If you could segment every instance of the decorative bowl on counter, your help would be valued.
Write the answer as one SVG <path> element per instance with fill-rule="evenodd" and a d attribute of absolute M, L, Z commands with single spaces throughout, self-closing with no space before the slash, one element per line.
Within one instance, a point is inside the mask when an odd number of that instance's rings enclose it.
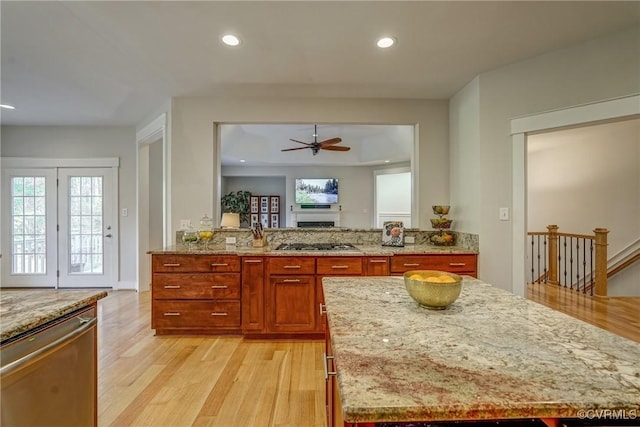
<path fill-rule="evenodd" d="M 404 281 L 407 291 L 412 298 L 421 306 L 429 309 L 440 310 L 444 309 L 455 301 L 460 294 L 462 286 L 462 277 L 456 274 L 434 270 L 412 270 L 404 273 Z"/>
<path fill-rule="evenodd" d="M 445 215 L 449 213 L 450 206 L 448 205 L 432 205 L 433 213 L 437 215 Z"/>
<path fill-rule="evenodd" d="M 432 228 L 439 229 L 447 229 L 451 228 L 452 220 L 445 218 L 432 218 L 434 219 L 430 219 L 432 226 Z"/>

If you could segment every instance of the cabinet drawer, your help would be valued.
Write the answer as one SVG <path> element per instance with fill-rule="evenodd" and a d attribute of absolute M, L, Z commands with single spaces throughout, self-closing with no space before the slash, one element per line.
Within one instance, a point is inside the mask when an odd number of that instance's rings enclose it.
<path fill-rule="evenodd" d="M 208 255 L 152 255 L 152 264 L 153 272 L 240 272 L 240 260 L 238 256 L 230 256 L 226 255 L 222 256 Z"/>
<path fill-rule="evenodd" d="M 153 307 L 153 316 L 154 320 L 153 325 L 155 329 L 178 328 L 240 328 L 240 301 L 221 301 L 217 302 L 205 301 L 155 301 Z"/>
<path fill-rule="evenodd" d="M 370 276 L 385 276 L 389 275 L 389 261 L 388 257 L 382 257 L 377 256 L 373 257 L 365 257 L 363 261 L 364 274 Z"/>
<path fill-rule="evenodd" d="M 271 257 L 268 264 L 269 268 L 269 274 L 297 274 L 295 275 L 304 274 L 315 274 L 315 258 L 309 257 Z"/>
<path fill-rule="evenodd" d="M 317 260 L 317 274 L 328 275 L 362 275 L 363 271 L 362 264 L 362 257 L 319 257 Z"/>
<path fill-rule="evenodd" d="M 153 276 L 153 299 L 240 299 L 240 274 L 197 273 L 196 274 L 178 273 L 173 274 L 163 273 L 155 273 Z"/>
<path fill-rule="evenodd" d="M 472 254 L 465 254 L 461 255 L 434 255 L 434 269 L 451 272 L 475 272 L 477 267 L 476 255 Z"/>
<path fill-rule="evenodd" d="M 437 269 L 437 265 L 434 261 L 431 256 L 426 256 L 394 255 L 391 259 L 391 273 L 402 273 L 409 270 L 428 269 L 430 270 Z"/>

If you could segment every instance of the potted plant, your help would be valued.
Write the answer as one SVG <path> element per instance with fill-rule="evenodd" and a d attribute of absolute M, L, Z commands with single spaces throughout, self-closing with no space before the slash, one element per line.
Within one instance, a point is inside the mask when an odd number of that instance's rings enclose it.
<path fill-rule="evenodd" d="M 241 223 L 249 223 L 249 209 L 251 192 L 240 190 L 235 192 L 231 192 L 225 195 L 221 199 L 221 205 L 222 213 L 239 213 Z"/>

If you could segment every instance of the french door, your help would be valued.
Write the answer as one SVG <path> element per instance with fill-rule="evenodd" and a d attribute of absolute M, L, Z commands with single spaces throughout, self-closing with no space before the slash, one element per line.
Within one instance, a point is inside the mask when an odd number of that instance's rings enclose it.
<path fill-rule="evenodd" d="M 117 262 L 117 228 L 114 222 L 114 173 L 112 168 L 65 168 L 9 169 L 3 170 L 2 281 L 2 286 L 71 288 L 92 287 L 115 287 L 115 274 Z"/>

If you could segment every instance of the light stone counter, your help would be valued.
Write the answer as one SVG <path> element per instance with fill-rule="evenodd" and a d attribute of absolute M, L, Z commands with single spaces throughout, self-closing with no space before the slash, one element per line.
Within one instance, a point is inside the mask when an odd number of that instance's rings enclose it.
<path fill-rule="evenodd" d="M 396 247 L 376 245 L 355 245 L 358 250 L 334 251 L 277 251 L 274 246 L 267 246 L 259 248 L 255 248 L 250 246 L 234 245 L 216 245 L 206 249 L 202 246 L 198 246 L 189 252 L 187 246 L 181 245 L 177 245 L 161 249 L 148 251 L 151 254 L 217 254 L 221 255 L 228 254 L 236 254 L 240 256 L 254 256 L 258 255 L 265 256 L 382 256 L 405 255 L 432 254 L 477 254 L 478 252 L 474 250 L 456 246 L 409 245 L 402 247 Z"/>
<path fill-rule="evenodd" d="M 461 297 L 445 311 L 421 309 L 407 294 L 401 277 L 324 278 L 323 283 L 331 341 L 345 422 L 379 422 L 523 418 L 579 418 L 581 410 L 624 410 L 624 416 L 640 418 L 640 344 L 636 343 L 477 280 L 465 277 Z"/>
<path fill-rule="evenodd" d="M 107 291 L 83 290 L 3 290 L 0 294 L 0 343 L 4 341 L 30 331 L 77 310 L 90 305 L 107 296 Z"/>

